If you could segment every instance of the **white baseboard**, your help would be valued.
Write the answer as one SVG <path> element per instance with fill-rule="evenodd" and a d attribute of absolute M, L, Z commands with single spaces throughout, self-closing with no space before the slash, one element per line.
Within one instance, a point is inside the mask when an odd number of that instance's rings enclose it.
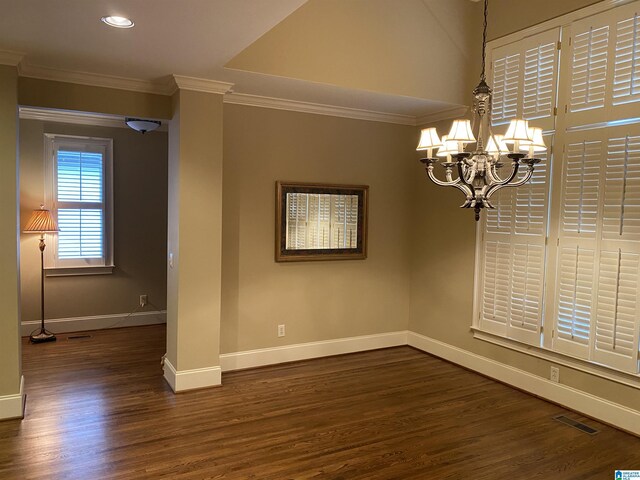
<path fill-rule="evenodd" d="M 163 368 L 165 379 L 175 393 L 190 390 L 211 387 L 221 385 L 221 368 L 218 366 L 189 370 L 177 371 L 165 356 Z"/>
<path fill-rule="evenodd" d="M 553 382 L 547 379 L 439 341 L 410 331 L 408 337 L 408 345 L 434 355 L 548 400 L 640 436 L 640 412 L 562 384 Z"/>
<path fill-rule="evenodd" d="M 407 344 L 407 331 L 399 331 L 386 333 L 314 342 L 230 353 L 220 355 L 220 362 L 223 372 L 235 370 L 288 362 L 363 351 L 405 345 Z"/>
<path fill-rule="evenodd" d="M 166 323 L 166 311 L 149 311 L 147 312 L 141 312 L 93 316 L 50 319 L 45 320 L 45 327 L 53 333 L 63 333 L 83 331 L 124 327 L 150 325 Z M 21 336 L 27 336 L 34 330 L 40 327 L 41 322 L 38 320 L 34 321 L 23 321 L 21 325 Z"/>
<path fill-rule="evenodd" d="M 20 389 L 18 394 L 0 396 L 0 420 L 19 418 L 23 418 L 24 414 L 25 401 L 24 386 L 24 377 L 21 377 Z"/>

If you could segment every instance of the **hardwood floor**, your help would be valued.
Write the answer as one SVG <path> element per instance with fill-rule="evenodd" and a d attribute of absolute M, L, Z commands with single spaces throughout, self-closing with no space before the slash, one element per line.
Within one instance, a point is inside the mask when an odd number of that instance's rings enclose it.
<path fill-rule="evenodd" d="M 396 348 L 223 374 L 223 387 L 173 395 L 161 376 L 160 358 L 164 351 L 164 329 L 161 325 L 92 332 L 89 339 L 69 339 L 63 334 L 56 343 L 36 345 L 24 344 L 24 370 L 28 400 L 25 420 L 0 422 L 0 479 L 232 479 L 501 479 L 613 479 L 614 469 L 640 469 L 640 443 L 639 439 L 407 347 Z M 601 431 L 593 437 L 553 420 L 553 416 L 564 413 Z"/>

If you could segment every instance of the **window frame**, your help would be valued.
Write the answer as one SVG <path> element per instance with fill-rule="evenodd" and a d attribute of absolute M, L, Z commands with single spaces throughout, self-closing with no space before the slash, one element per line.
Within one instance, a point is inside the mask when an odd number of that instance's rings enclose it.
<path fill-rule="evenodd" d="M 109 138 L 93 137 L 44 133 L 45 147 L 44 167 L 45 173 L 45 201 L 57 222 L 59 205 L 57 198 L 57 151 L 66 146 L 74 150 L 94 152 L 99 151 L 103 154 L 103 200 L 102 204 L 103 218 L 103 256 L 99 259 L 59 259 L 57 254 L 58 250 L 58 234 L 46 234 L 46 242 L 49 248 L 45 250 L 44 268 L 46 276 L 59 276 L 112 274 L 114 266 L 114 245 L 113 184 L 113 139 Z"/>

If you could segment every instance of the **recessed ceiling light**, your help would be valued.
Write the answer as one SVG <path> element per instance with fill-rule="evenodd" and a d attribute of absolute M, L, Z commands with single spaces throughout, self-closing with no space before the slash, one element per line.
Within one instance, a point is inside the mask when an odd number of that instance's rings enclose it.
<path fill-rule="evenodd" d="M 110 26 L 118 28 L 130 28 L 134 26 L 134 22 L 130 19 L 125 17 L 115 16 L 106 16 L 101 18 L 101 21 Z"/>

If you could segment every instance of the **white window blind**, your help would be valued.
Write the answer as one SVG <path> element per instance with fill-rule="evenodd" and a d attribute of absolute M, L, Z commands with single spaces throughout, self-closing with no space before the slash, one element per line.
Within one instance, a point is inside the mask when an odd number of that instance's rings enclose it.
<path fill-rule="evenodd" d="M 87 152 L 58 149 L 56 153 L 57 193 L 57 213 L 60 232 L 58 236 L 58 259 L 102 258 L 104 253 L 105 228 L 103 215 L 104 207 L 103 187 L 104 179 L 104 152 Z"/>
<path fill-rule="evenodd" d="M 46 196 L 58 221 L 59 233 L 53 237 L 47 264 L 49 269 L 92 267 L 110 267 L 112 262 L 111 167 L 111 140 L 55 135 L 47 135 L 48 142 Z"/>

